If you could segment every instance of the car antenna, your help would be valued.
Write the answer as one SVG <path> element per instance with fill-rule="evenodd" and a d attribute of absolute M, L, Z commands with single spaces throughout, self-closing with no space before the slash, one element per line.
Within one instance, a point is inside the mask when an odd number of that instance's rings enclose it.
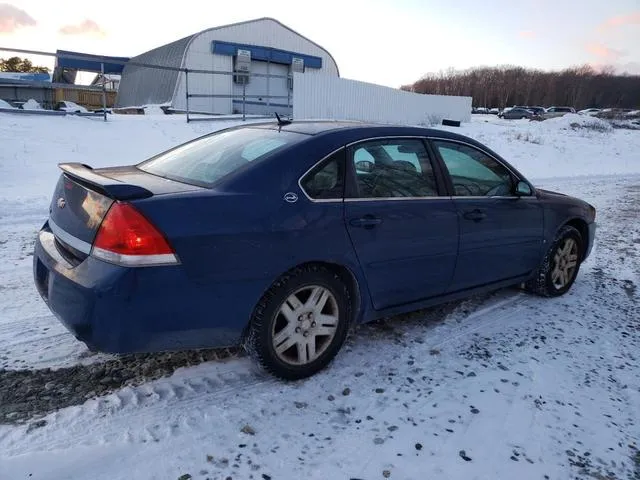
<path fill-rule="evenodd" d="M 280 127 L 291 124 L 293 122 L 289 119 L 282 119 L 278 113 L 276 112 L 274 112 L 277 119 L 278 125 Z"/>

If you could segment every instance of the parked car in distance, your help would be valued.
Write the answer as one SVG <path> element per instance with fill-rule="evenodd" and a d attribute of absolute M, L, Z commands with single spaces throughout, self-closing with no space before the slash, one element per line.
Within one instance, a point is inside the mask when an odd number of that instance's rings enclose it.
<path fill-rule="evenodd" d="M 53 109 L 60 111 L 64 111 L 70 113 L 89 113 L 88 109 L 82 106 L 70 101 L 58 101 Z"/>
<path fill-rule="evenodd" d="M 601 112 L 601 109 L 597 108 L 587 108 L 589 109 L 584 109 L 577 112 L 578 114 L 585 115 L 594 115 Z"/>
<path fill-rule="evenodd" d="M 553 106 L 548 108 L 544 111 L 547 113 L 576 113 L 575 109 L 572 107 L 561 107 Z"/>
<path fill-rule="evenodd" d="M 508 110 L 505 110 L 498 115 L 500 118 L 507 119 L 530 119 L 535 116 L 534 112 L 524 108 L 520 107 L 514 107 Z"/>
<path fill-rule="evenodd" d="M 498 115 L 500 113 L 500 109 L 496 107 L 492 108 L 489 111 L 490 114 Z"/>
<path fill-rule="evenodd" d="M 536 106 L 529 106 L 525 108 L 531 111 L 536 115 L 543 115 L 546 111 L 544 107 Z"/>
<path fill-rule="evenodd" d="M 33 264 L 34 283 L 51 311 L 79 339 L 95 350 L 115 353 L 148 352 L 240 344 L 268 372 L 285 379 L 301 379 L 322 370 L 340 350 L 350 326 L 501 288 L 525 283 L 527 290 L 549 298 L 569 291 L 594 242 L 596 209 L 580 199 L 535 188 L 520 172 L 488 147 L 463 135 L 434 129 L 341 122 L 279 122 L 233 127 L 192 140 L 135 165 L 94 169 L 83 163 L 60 164 L 61 173 L 52 198 L 49 217 L 36 237 Z"/>
<path fill-rule="evenodd" d="M 546 110 L 543 116 L 545 118 L 552 118 L 556 117 L 563 116 L 569 113 L 576 113 L 574 107 L 558 107 L 554 106 L 546 109 Z"/>

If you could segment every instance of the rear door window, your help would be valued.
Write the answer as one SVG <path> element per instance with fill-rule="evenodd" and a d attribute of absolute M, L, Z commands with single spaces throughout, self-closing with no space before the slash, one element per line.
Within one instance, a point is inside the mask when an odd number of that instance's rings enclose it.
<path fill-rule="evenodd" d="M 338 199 L 342 199 L 344 194 L 344 150 L 335 153 L 306 175 L 301 181 L 301 185 L 306 194 L 312 199 L 316 200 Z"/>

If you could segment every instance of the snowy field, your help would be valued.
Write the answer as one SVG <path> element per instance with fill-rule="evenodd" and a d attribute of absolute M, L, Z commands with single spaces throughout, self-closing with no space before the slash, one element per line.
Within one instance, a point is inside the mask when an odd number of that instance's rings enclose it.
<path fill-rule="evenodd" d="M 31 254 L 35 232 L 44 223 L 60 162 L 80 162 L 98 166 L 134 163 L 178 143 L 230 124 L 218 121 L 187 124 L 181 116 L 112 116 L 107 124 L 96 118 L 39 118 L 0 113 L 0 434 L 0 479 L 283 479 L 620 479 L 640 479 L 640 131 L 576 127 L 577 115 L 539 122 L 500 120 L 492 116 L 474 116 L 472 123 L 453 129 L 485 143 L 514 164 L 538 186 L 581 197 L 598 208 L 596 245 L 570 293 L 558 299 L 540 299 L 512 289 L 356 328 L 330 368 L 305 381 L 284 384 L 256 370 L 249 360 L 231 350 L 120 358 L 91 354 L 52 317 L 31 283 Z"/>

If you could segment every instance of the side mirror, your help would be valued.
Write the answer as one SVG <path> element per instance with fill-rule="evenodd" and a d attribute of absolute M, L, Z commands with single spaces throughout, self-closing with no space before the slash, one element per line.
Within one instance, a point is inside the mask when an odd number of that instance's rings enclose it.
<path fill-rule="evenodd" d="M 516 196 L 531 196 L 533 192 L 531 188 L 528 183 L 521 181 L 519 181 L 516 186 L 515 193 Z"/>
<path fill-rule="evenodd" d="M 359 161 L 355 163 L 356 171 L 362 172 L 369 173 L 373 170 L 374 166 L 373 162 L 368 161 L 364 160 L 365 161 Z"/>

